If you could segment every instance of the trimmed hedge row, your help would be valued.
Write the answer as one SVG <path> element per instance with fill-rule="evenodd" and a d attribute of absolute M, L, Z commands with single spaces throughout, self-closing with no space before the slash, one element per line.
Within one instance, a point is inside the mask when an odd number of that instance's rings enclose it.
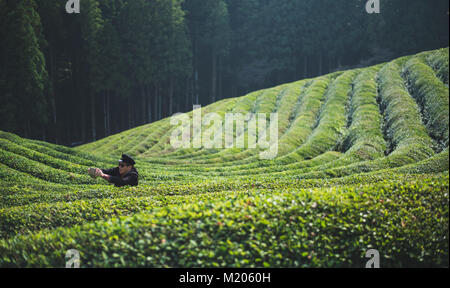
<path fill-rule="evenodd" d="M 376 71 L 381 68 L 377 67 L 374 68 L 368 69 L 357 76 L 352 84 L 353 90 L 350 101 L 349 117 L 350 127 L 340 136 L 344 139 L 340 145 L 342 150 L 346 150 L 346 154 L 340 154 L 334 153 L 340 157 L 331 160 L 325 161 L 317 165 L 312 165 L 308 162 L 317 162 L 318 159 L 315 158 L 302 165 L 297 165 L 304 162 L 300 162 L 272 168 L 253 169 L 250 174 L 288 171 L 292 171 L 305 173 L 314 170 L 322 170 L 346 165 L 363 160 L 369 160 L 382 157 L 386 146 L 381 130 L 381 117 L 376 100 L 377 96 L 377 91 L 376 84 L 374 80 Z M 316 157 L 319 158 L 323 155 L 334 155 L 331 151 Z M 341 124 L 344 123 L 342 118 Z M 307 163 L 311 165 L 304 165 Z"/>
<path fill-rule="evenodd" d="M 279 137 L 280 138 L 288 131 L 290 126 L 296 117 L 298 109 L 301 103 L 302 98 L 306 90 L 313 81 L 302 80 L 302 81 L 284 85 L 285 90 L 281 98 L 277 104 L 278 119 Z M 208 173 L 215 171 L 221 172 L 224 168 L 228 171 L 244 171 L 242 170 L 248 171 L 249 168 L 253 167 L 255 160 L 259 160 L 257 156 L 250 156 L 248 151 L 244 151 L 244 155 L 249 157 L 242 160 L 237 160 L 225 162 L 219 167 L 213 163 L 205 163 L 201 165 L 206 166 L 204 170 Z M 297 103 L 295 106 L 292 106 L 293 101 Z M 260 152 L 255 150 L 252 154 Z M 196 161 L 194 165 L 199 165 Z M 270 111 L 266 111 L 268 114 Z M 266 162 L 265 160 L 260 162 Z M 247 164 L 252 162 L 253 164 Z"/>
<path fill-rule="evenodd" d="M 31 143 L 49 148 L 62 153 L 69 155 L 74 156 L 85 159 L 98 162 L 110 162 L 113 160 L 117 159 L 117 157 L 111 156 L 113 154 L 109 153 L 101 156 L 92 154 L 92 152 L 85 152 L 75 149 L 71 148 L 42 141 L 38 140 L 26 140 Z M 118 155 L 120 155 L 119 152 Z"/>
<path fill-rule="evenodd" d="M 1 162 L 0 163 L 0 180 L 3 186 L 4 185 L 11 185 L 11 183 L 27 183 L 25 182 L 34 183 L 39 183 L 44 182 L 46 181 L 31 176 L 28 174 L 21 172 L 18 171 L 7 166 Z"/>
<path fill-rule="evenodd" d="M 68 172 L 79 174 L 86 174 L 87 166 L 83 166 L 67 161 L 55 158 L 46 154 L 29 149 L 18 145 L 14 143 L 4 139 L 0 139 L 0 149 L 11 152 L 15 154 L 20 155 L 31 160 L 33 160 L 54 168 Z"/>
<path fill-rule="evenodd" d="M 171 148 L 170 143 L 171 131 L 177 127 L 169 125 L 166 130 L 165 133 L 160 136 L 157 144 L 153 146 L 143 153 L 141 156 L 146 157 L 151 157 L 155 155 L 160 155 L 161 151 L 170 150 Z M 221 101 L 211 104 L 205 107 L 200 107 L 202 114 L 207 114 L 207 113 L 215 111 L 213 108 L 220 104 L 227 105 L 236 101 L 224 101 L 228 99 L 226 99 Z M 249 95 L 241 97 L 240 103 L 243 105 L 245 100 L 249 106 L 252 103 L 248 100 L 253 98 L 260 94 L 263 92 L 258 91 L 249 94 Z M 193 111 L 185 114 L 192 119 L 193 117 Z M 191 136 L 195 132 L 191 128 Z"/>
<path fill-rule="evenodd" d="M 78 226 L 41 232 L 0 241 L 0 267 L 64 267 L 66 250 L 73 249 L 80 251 L 81 267 L 363 267 L 367 260 L 364 255 L 368 249 L 377 249 L 381 256 L 380 263 L 381 267 L 421 267 L 448 266 L 449 221 L 448 190 L 449 181 L 447 177 L 411 182 L 385 182 L 368 186 L 334 187 L 329 189 L 305 190 L 264 191 L 237 195 L 225 200 L 173 205 L 126 217 L 119 217 Z"/>
<path fill-rule="evenodd" d="M 350 103 L 351 124 L 348 130 L 342 134 L 343 142 L 343 150 L 349 150 L 344 154 L 340 154 L 336 152 L 327 152 L 318 156 L 310 161 L 302 161 L 281 166 L 272 166 L 252 169 L 246 173 L 240 173 L 241 175 L 288 171 L 292 170 L 297 172 L 302 171 L 302 173 L 313 170 L 322 170 L 349 164 L 358 161 L 378 158 L 382 156 L 386 145 L 380 128 L 381 124 L 381 117 L 376 100 L 377 94 L 376 84 L 373 80 L 376 72 L 379 68 L 375 68 L 361 73 L 354 81 L 354 87 Z M 335 158 L 322 157 L 326 155 L 337 157 Z M 341 124 L 344 123 L 342 118 Z"/>
<path fill-rule="evenodd" d="M 409 94 L 400 75 L 400 67 L 394 62 L 390 62 L 383 67 L 379 73 L 378 80 L 380 92 L 380 105 L 385 117 L 385 125 L 386 137 L 390 142 L 391 151 L 396 151 L 393 153 L 399 153 L 402 148 L 408 149 L 408 147 L 420 149 L 424 155 L 429 156 L 433 155 L 432 147 L 433 143 L 431 139 L 428 135 L 425 127 L 422 123 L 418 105 L 416 104 L 414 100 Z"/>
<path fill-rule="evenodd" d="M 341 177 L 364 172 L 376 171 L 382 169 L 393 168 L 418 162 L 434 155 L 432 148 L 433 143 L 421 121 L 419 109 L 411 96 L 407 92 L 400 74 L 400 68 L 394 61 L 387 64 L 379 71 L 378 76 L 380 109 L 384 112 L 385 117 L 384 121 L 386 137 L 389 140 L 392 151 L 389 156 L 373 160 L 356 163 L 345 166 L 332 168 L 320 171 L 296 170 L 291 170 L 273 174 L 273 177 L 299 174 L 299 178 L 305 179 L 320 178 Z"/>
<path fill-rule="evenodd" d="M 126 197 L 107 199 L 103 199 L 99 198 L 86 200 L 80 200 L 67 202 L 43 203 L 0 209 L 0 238 L 6 238 L 20 234 L 25 234 L 44 229 L 52 229 L 63 226 L 66 227 L 90 222 L 108 218 L 115 216 L 130 215 L 142 211 L 147 211 L 157 207 L 169 205 L 188 203 L 196 203 L 200 201 L 209 201 L 229 198 L 229 195 L 239 193 L 237 192 L 222 192 L 217 192 L 185 196 L 174 196 L 156 195 L 148 197 Z"/>
<path fill-rule="evenodd" d="M 303 93 L 300 99 L 301 103 L 295 116 L 295 118 L 291 118 L 289 126 L 285 133 L 280 137 L 278 145 L 278 156 L 283 157 L 304 143 L 311 134 L 319 116 L 320 110 L 324 102 L 326 93 L 329 88 L 330 83 L 332 79 L 328 77 L 322 77 L 314 80 Z"/>
<path fill-rule="evenodd" d="M 277 159 L 278 159 L 283 163 L 292 162 L 299 159 L 311 159 L 321 154 L 334 148 L 338 139 L 343 135 L 346 128 L 346 115 L 345 107 L 352 89 L 351 84 L 360 70 L 351 70 L 340 75 L 330 86 L 326 94 L 325 102 L 322 107 L 318 119 L 312 132 L 304 143 L 290 153 Z"/>
<path fill-rule="evenodd" d="M 386 149 L 386 142 L 381 131 L 382 123 L 382 116 L 379 109 L 377 101 L 377 85 L 375 79 L 376 73 L 381 67 L 379 66 L 375 68 L 368 69 L 360 74 L 354 81 L 354 92 L 352 96 L 350 107 L 350 126 L 342 144 L 342 149 L 347 152 L 344 157 L 350 157 L 355 156 L 362 160 L 372 160 L 383 156 Z"/>
<path fill-rule="evenodd" d="M 193 148 L 189 148 L 173 150 L 173 148 L 169 147 L 162 151 L 156 151 L 150 156 L 155 157 L 161 157 L 162 154 L 164 158 L 159 158 L 167 164 L 167 157 L 174 163 L 182 163 L 187 161 L 186 158 L 191 156 L 202 155 L 209 153 L 215 153 L 210 151 L 215 150 L 211 148 L 209 152 L 203 149 Z M 230 113 L 235 107 L 236 103 L 240 101 L 249 95 L 237 98 L 231 98 L 222 100 L 215 103 L 220 103 L 222 104 L 213 110 L 209 105 L 202 109 L 202 113 L 206 113 L 213 112 L 219 114 L 223 119 L 226 113 Z M 192 115 L 188 114 L 190 117 L 192 120 Z"/>
<path fill-rule="evenodd" d="M 10 152 L 0 149 L 0 162 L 8 166 L 19 171 L 24 172 L 42 180 L 48 181 L 56 183 L 75 184 L 93 184 L 98 183 L 87 175 L 81 175 L 64 171 L 50 167 L 41 163 L 34 161 L 14 153 Z"/>
<path fill-rule="evenodd" d="M 448 87 L 449 83 L 449 49 L 448 47 L 444 49 L 440 49 L 434 53 L 427 57 L 426 62 L 435 70 L 436 74 L 436 75 L 443 83 L 447 84 Z"/>
<path fill-rule="evenodd" d="M 200 164 L 215 163 L 218 161 L 223 162 L 227 162 L 241 160 L 248 157 L 257 152 L 255 149 L 248 150 L 248 130 L 245 126 L 243 135 L 238 135 L 236 129 L 233 130 L 233 136 L 235 140 L 239 137 L 244 137 L 244 148 L 228 149 L 220 149 L 215 153 L 208 153 L 198 156 L 195 154 L 190 158 Z M 240 113 L 245 116 L 248 113 L 264 113 L 269 114 L 275 110 L 278 97 L 283 94 L 284 89 L 283 86 L 278 86 L 273 88 L 264 90 L 264 91 L 253 103 L 253 105 L 250 110 L 246 111 L 241 109 L 234 110 L 234 113 Z M 209 149 L 202 148 L 202 150 L 208 151 Z M 258 119 L 256 119 L 256 123 L 258 123 Z"/>
<path fill-rule="evenodd" d="M 435 75 L 433 70 L 418 58 L 413 58 L 408 61 L 404 69 L 404 74 L 408 81 L 410 91 L 419 104 L 423 111 L 423 118 L 430 134 L 438 143 L 440 150 L 448 146 L 449 142 L 449 90 Z"/>

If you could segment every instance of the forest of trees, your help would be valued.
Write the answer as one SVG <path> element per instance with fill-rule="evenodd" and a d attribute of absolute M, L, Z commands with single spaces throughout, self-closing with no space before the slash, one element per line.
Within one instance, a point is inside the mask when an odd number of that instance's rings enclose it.
<path fill-rule="evenodd" d="M 402 55 L 448 46 L 449 36 L 449 0 L 381 0 L 381 14 L 368 14 L 365 9 L 366 0 L 81 0 L 81 14 L 68 14 L 65 9 L 66 0 L 0 0 L 0 130 L 12 132 L 28 138 L 41 139 L 59 144 L 72 145 L 93 141 L 112 134 L 192 109 L 192 104 L 206 105 L 221 99 L 243 95 L 247 92 L 343 69 L 380 63 Z"/>

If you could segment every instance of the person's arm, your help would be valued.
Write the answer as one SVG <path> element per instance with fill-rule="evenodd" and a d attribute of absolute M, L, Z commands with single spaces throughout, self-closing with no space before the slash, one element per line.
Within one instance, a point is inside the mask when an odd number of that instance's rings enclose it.
<path fill-rule="evenodd" d="M 113 168 L 109 169 L 99 169 L 97 170 L 97 174 L 100 178 L 101 177 L 109 182 L 110 182 L 111 178 L 114 177 L 115 174 L 117 174 L 117 171 L 114 171 L 118 169 L 119 168 Z"/>
<path fill-rule="evenodd" d="M 126 177 L 122 178 L 121 177 L 113 176 L 108 175 L 109 179 L 108 180 L 109 182 L 114 184 L 119 187 L 126 186 L 124 185 L 129 185 L 133 186 L 137 185 L 137 180 L 138 182 L 137 175 L 134 173 L 129 173 Z"/>
<path fill-rule="evenodd" d="M 103 174 L 112 175 L 116 174 L 116 171 L 114 170 L 118 169 L 116 166 L 115 168 L 107 169 L 99 169 Z"/>

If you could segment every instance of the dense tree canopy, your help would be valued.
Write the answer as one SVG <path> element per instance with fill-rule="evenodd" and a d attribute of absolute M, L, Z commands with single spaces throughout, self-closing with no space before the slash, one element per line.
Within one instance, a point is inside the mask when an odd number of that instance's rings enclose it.
<path fill-rule="evenodd" d="M 399 56 L 425 50 L 448 46 L 448 1 L 404 0 L 381 1 L 381 14 L 368 14 L 365 9 L 366 0 L 94 0 L 81 0 L 81 14 L 67 14 L 64 0 L 0 0 L 0 119 L 0 129 L 17 133 L 26 137 L 43 139 L 68 145 L 95 140 L 120 131 L 158 120 L 174 113 L 191 109 L 194 103 L 205 105 L 223 98 L 240 96 L 250 91 L 346 68 L 373 64 Z"/>

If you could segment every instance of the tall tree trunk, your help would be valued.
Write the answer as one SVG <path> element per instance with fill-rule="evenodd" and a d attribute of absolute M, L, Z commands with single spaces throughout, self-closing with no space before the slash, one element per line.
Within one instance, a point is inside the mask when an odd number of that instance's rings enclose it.
<path fill-rule="evenodd" d="M 158 119 L 162 119 L 162 95 L 160 87 L 158 85 Z"/>
<path fill-rule="evenodd" d="M 92 137 L 93 141 L 96 141 L 96 126 L 95 103 L 95 97 L 91 95 L 91 115 L 92 133 Z"/>
<path fill-rule="evenodd" d="M 81 139 L 83 143 L 86 143 L 86 108 L 87 105 L 84 105 L 84 101 L 82 101 L 81 114 L 81 125 L 80 129 L 81 135 Z"/>
<path fill-rule="evenodd" d="M 219 100 L 223 99 L 222 82 L 223 74 L 222 57 L 219 56 L 218 61 L 218 94 L 218 98 Z"/>
<path fill-rule="evenodd" d="M 319 75 L 317 76 L 322 76 L 323 66 L 323 56 L 321 52 L 320 51 L 319 58 L 319 62 L 318 67 Z"/>
<path fill-rule="evenodd" d="M 198 71 L 196 68 L 195 75 L 195 80 L 194 84 L 195 83 L 194 87 L 195 99 L 194 104 L 199 104 L 199 93 L 198 76 Z"/>
<path fill-rule="evenodd" d="M 235 66 L 233 69 L 232 79 L 232 83 L 231 88 L 232 86 L 231 93 L 231 97 L 237 97 L 237 91 L 238 93 L 237 84 L 237 75 L 236 77 L 237 73 L 236 68 Z"/>
<path fill-rule="evenodd" d="M 193 106 L 195 102 L 195 80 L 192 80 L 190 88 L 190 93 L 191 97 L 190 108 L 188 110 L 192 109 Z M 194 79 L 194 76 L 191 78 Z"/>
<path fill-rule="evenodd" d="M 113 96 L 111 91 L 107 91 L 106 98 L 106 118 L 107 132 L 107 136 L 111 135 L 112 130 L 111 125 L 111 104 L 112 98 Z"/>
<path fill-rule="evenodd" d="M 111 135 L 111 119 L 110 115 L 111 103 L 110 105 L 112 98 L 112 94 L 108 91 L 107 90 L 106 98 L 106 102 L 107 106 L 106 111 L 107 129 L 107 136 Z"/>
<path fill-rule="evenodd" d="M 334 67 L 333 66 L 333 61 L 334 57 L 330 55 L 328 58 L 328 73 L 330 73 Z"/>
<path fill-rule="evenodd" d="M 128 129 L 131 129 L 132 125 L 132 106 L 131 95 L 128 100 Z"/>
<path fill-rule="evenodd" d="M 185 93 L 185 110 L 188 111 L 189 109 L 190 104 L 191 106 L 190 99 L 190 86 L 191 80 L 190 82 L 190 77 L 186 77 L 186 82 Z"/>
<path fill-rule="evenodd" d="M 305 79 L 308 78 L 308 69 L 307 71 L 308 65 L 308 57 L 305 53 L 304 58 L 304 77 Z"/>
<path fill-rule="evenodd" d="M 145 91 L 145 85 L 141 85 L 140 89 L 141 91 L 141 114 L 142 112 L 141 119 L 141 124 L 145 124 L 146 120 L 145 113 L 146 115 L 146 105 L 145 100 L 146 102 Z"/>
<path fill-rule="evenodd" d="M 104 91 L 103 96 L 103 104 L 104 112 L 103 110 L 104 116 L 104 132 L 106 138 L 108 135 L 108 131 L 107 114 L 107 91 Z"/>
<path fill-rule="evenodd" d="M 211 90 L 211 103 L 217 102 L 216 101 L 216 94 L 217 76 L 217 56 L 215 50 L 216 49 L 213 49 L 212 54 L 212 65 Z"/>
<path fill-rule="evenodd" d="M 193 69 L 193 104 L 198 104 L 199 97 L 198 73 L 198 63 L 197 59 L 198 55 L 198 50 L 195 39 L 194 37 L 193 46 L 193 56 L 194 62 Z M 195 101 L 194 99 L 195 97 Z"/>
<path fill-rule="evenodd" d="M 23 125 L 23 124 L 25 125 L 21 127 L 23 127 L 23 132 L 25 137 L 23 138 L 30 138 L 29 135 L 29 124 L 30 120 L 28 119 L 24 121 L 26 122 L 21 124 Z"/>
<path fill-rule="evenodd" d="M 147 106 L 148 112 L 148 122 L 151 123 L 152 121 L 151 100 L 152 100 L 151 98 L 150 89 L 149 85 L 146 85 L 147 104 L 148 108 Z"/>
<path fill-rule="evenodd" d="M 169 115 L 170 117 L 173 113 L 173 103 L 174 85 L 174 77 L 172 76 L 170 77 L 169 96 Z"/>
<path fill-rule="evenodd" d="M 159 120 L 158 117 L 158 83 L 155 83 L 154 100 L 155 101 L 154 108 L 154 115 L 155 121 Z"/>
<path fill-rule="evenodd" d="M 294 53 L 292 57 L 293 57 L 293 62 L 294 68 L 292 73 L 293 73 L 291 81 L 295 81 L 299 79 L 297 79 L 298 71 L 298 66 L 297 57 L 295 53 Z"/>
<path fill-rule="evenodd" d="M 55 67 L 56 65 L 55 64 L 53 52 L 51 45 L 49 45 L 50 65 L 50 70 L 51 76 L 50 74 L 50 79 L 53 89 L 53 95 L 51 103 L 52 107 L 53 118 L 53 122 L 56 126 L 57 121 L 56 100 L 56 95 L 55 74 L 56 69 Z"/>

